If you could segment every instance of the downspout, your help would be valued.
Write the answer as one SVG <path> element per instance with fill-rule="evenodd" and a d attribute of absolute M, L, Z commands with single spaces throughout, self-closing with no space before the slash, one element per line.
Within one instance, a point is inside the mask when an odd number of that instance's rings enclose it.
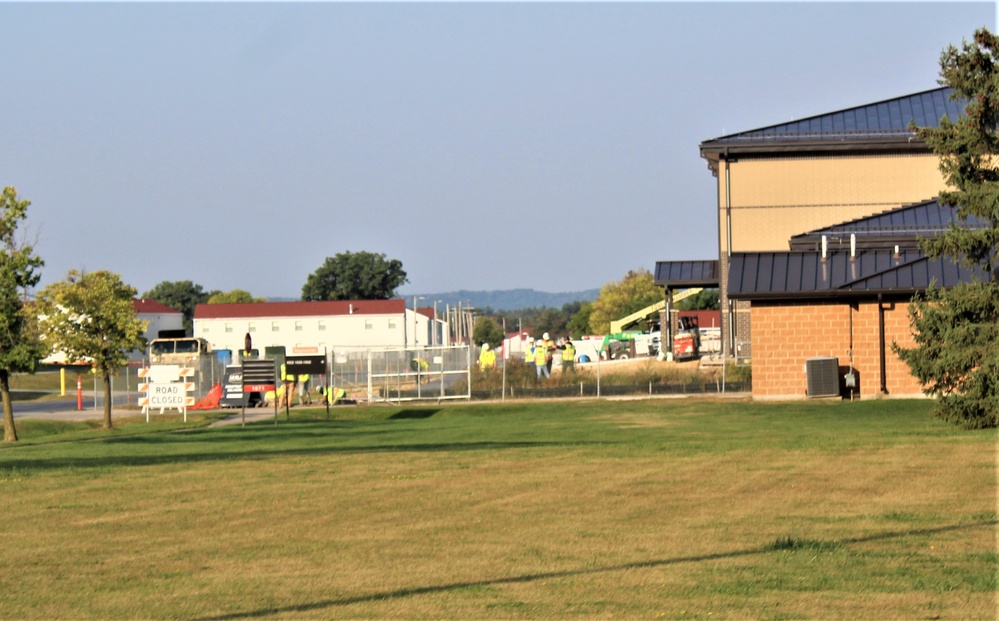
<path fill-rule="evenodd" d="M 728 272 L 732 250 L 731 191 L 730 187 L 731 183 L 729 156 L 728 148 L 726 146 L 725 153 L 725 195 L 726 229 L 726 261 L 725 265 L 726 275 L 726 286 L 728 282 Z M 728 333 L 726 341 L 728 345 L 728 354 L 734 353 L 734 337 L 735 333 L 733 308 L 731 300 L 728 297 L 726 291 L 726 299 L 728 319 Z M 723 351 L 723 360 L 728 357 Z"/>
<path fill-rule="evenodd" d="M 884 314 L 884 308 L 882 302 L 882 294 L 878 293 L 878 312 L 879 334 L 879 352 L 880 374 L 880 390 L 882 395 L 888 394 L 886 382 L 886 364 L 885 341 Z"/>

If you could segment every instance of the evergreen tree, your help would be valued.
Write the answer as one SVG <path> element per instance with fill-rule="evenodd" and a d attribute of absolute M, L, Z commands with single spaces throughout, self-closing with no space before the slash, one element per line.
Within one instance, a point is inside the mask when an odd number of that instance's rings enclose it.
<path fill-rule="evenodd" d="M 987 29 L 976 30 L 973 43 L 965 41 L 960 50 L 951 45 L 941 55 L 941 83 L 953 87 L 953 99 L 966 101 L 965 115 L 955 123 L 944 117 L 937 128 L 913 128 L 941 159 L 940 167 L 949 188 L 938 196 L 941 203 L 955 206 L 958 224 L 923 244 L 930 258 L 949 257 L 980 272 L 980 278 L 945 291 L 935 287 L 916 299 L 909 310 L 916 347 L 895 349 L 929 393 L 937 397 L 937 414 L 944 419 L 969 428 L 995 427 L 999 421 L 999 285 L 996 272 L 999 246 L 999 172 L 996 158 L 999 152 L 999 41 Z M 970 219 L 989 223 L 983 227 L 962 226 Z"/>

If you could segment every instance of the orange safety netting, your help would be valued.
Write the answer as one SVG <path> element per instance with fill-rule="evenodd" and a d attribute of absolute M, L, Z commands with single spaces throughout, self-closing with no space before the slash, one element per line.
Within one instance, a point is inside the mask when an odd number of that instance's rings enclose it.
<path fill-rule="evenodd" d="M 205 409 L 205 410 L 218 408 L 222 393 L 222 389 L 220 384 L 215 384 L 205 397 L 188 408 L 194 410 Z"/>

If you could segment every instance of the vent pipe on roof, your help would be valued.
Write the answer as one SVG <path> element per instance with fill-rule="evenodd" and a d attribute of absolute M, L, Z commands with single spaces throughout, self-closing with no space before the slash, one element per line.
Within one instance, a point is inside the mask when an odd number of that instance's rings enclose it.
<path fill-rule="evenodd" d="M 894 247 L 894 256 L 893 254 L 894 259 L 898 260 L 900 257 L 900 252 L 899 245 L 896 244 Z"/>
<path fill-rule="evenodd" d="M 827 260 L 827 256 L 828 242 L 826 235 L 821 235 L 821 259 L 823 262 Z"/>
<path fill-rule="evenodd" d="M 349 304 L 349 314 L 352 315 L 354 311 L 353 304 Z"/>
<path fill-rule="evenodd" d="M 850 257 L 851 261 L 855 260 L 856 254 L 856 234 L 851 233 L 850 240 Z"/>

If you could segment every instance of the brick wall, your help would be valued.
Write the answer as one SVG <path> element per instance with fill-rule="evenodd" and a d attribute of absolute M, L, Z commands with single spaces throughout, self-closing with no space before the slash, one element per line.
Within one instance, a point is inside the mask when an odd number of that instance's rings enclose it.
<path fill-rule="evenodd" d="M 807 358 L 826 356 L 837 357 L 842 371 L 850 365 L 851 335 L 852 330 L 853 367 L 857 372 L 860 384 L 860 397 L 882 396 L 881 382 L 878 301 L 872 300 L 851 305 L 843 302 L 753 302 L 751 313 L 753 340 L 753 398 L 802 398 L 806 396 L 807 381 L 804 368 Z M 888 396 L 921 396 L 919 382 L 909 373 L 908 368 L 891 350 L 893 340 L 906 347 L 913 343 L 909 326 L 907 302 L 883 302 L 885 330 L 885 382 Z"/>

